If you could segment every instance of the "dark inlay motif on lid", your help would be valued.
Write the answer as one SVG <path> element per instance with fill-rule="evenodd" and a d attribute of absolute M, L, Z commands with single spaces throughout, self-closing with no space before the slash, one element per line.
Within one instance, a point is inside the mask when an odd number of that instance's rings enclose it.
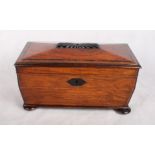
<path fill-rule="evenodd" d="M 57 46 L 57 48 L 70 48 L 83 49 L 95 49 L 99 48 L 99 45 L 95 43 L 58 43 Z"/>

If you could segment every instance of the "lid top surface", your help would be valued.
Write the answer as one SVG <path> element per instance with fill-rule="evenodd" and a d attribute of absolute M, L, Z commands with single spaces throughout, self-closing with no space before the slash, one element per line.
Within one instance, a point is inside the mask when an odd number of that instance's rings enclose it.
<path fill-rule="evenodd" d="M 47 64 L 51 65 L 54 64 L 77 63 L 82 65 L 83 64 L 94 64 L 111 65 L 123 65 L 140 66 L 137 60 L 131 50 L 127 44 L 99 44 L 97 47 L 97 44 L 73 44 L 75 48 L 74 49 L 72 44 L 72 48 L 68 47 L 62 48 L 61 46 L 57 46 L 61 44 L 42 43 L 32 42 L 28 42 L 23 50 L 23 51 L 17 60 L 15 65 L 33 65 L 38 64 L 42 65 Z M 87 48 L 82 48 L 81 45 L 83 45 Z M 94 49 L 92 45 L 96 47 Z"/>

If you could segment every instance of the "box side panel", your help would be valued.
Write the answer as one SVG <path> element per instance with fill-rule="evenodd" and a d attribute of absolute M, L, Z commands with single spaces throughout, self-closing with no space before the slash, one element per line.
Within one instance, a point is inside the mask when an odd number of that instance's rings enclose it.
<path fill-rule="evenodd" d="M 69 68 L 18 68 L 18 72 L 19 84 L 21 92 L 23 96 L 24 102 L 27 104 L 37 105 L 66 106 L 84 106 L 107 107 L 116 107 L 127 106 L 129 100 L 132 94 L 135 87 L 137 76 L 137 70 L 133 69 L 107 69 L 105 68 L 100 70 L 92 68 L 75 68 L 77 69 Z M 72 79 L 76 79 L 76 78 L 84 80 L 86 83 L 81 86 L 72 86 L 67 82 Z"/>

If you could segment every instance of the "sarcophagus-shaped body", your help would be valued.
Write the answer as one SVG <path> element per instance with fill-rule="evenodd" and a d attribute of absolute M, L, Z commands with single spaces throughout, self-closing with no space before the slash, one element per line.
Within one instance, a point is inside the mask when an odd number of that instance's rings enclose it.
<path fill-rule="evenodd" d="M 23 50 L 23 51 L 18 59 L 15 64 L 16 68 L 19 86 L 24 102 L 24 108 L 30 110 L 39 106 L 48 106 L 91 107 L 98 107 L 113 108 L 119 110 L 123 113 L 129 113 L 130 109 L 128 106 L 131 97 L 134 91 L 140 66 L 134 55 L 131 50 L 127 44 L 106 44 L 102 45 L 96 44 L 84 44 L 62 43 L 55 44 L 47 43 L 42 43 L 28 42 Z"/>

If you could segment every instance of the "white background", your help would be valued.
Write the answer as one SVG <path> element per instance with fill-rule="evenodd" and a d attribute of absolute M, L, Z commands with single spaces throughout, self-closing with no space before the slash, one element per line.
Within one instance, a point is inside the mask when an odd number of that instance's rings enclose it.
<path fill-rule="evenodd" d="M 0 94 L 0 123 L 3 124 L 155 124 L 155 81 L 155 74 L 154 70 L 155 62 L 154 63 L 155 55 L 155 48 L 154 44 L 155 38 L 155 31 L 97 31 L 92 31 L 0 31 L 0 40 L 1 44 L 0 49 L 1 53 L 0 54 L 0 81 L 1 85 Z M 110 43 L 128 43 L 138 59 L 142 67 L 140 72 L 136 89 L 134 94 L 130 102 L 130 104 L 132 111 L 129 115 L 118 115 L 115 111 L 111 110 L 83 109 L 66 109 L 60 108 L 56 109 L 50 108 L 46 109 L 42 108 L 38 108 L 37 110 L 30 112 L 25 111 L 22 107 L 23 102 L 18 88 L 16 74 L 14 64 L 17 58 L 21 52 L 24 46 L 27 41 L 61 42 L 65 41 L 72 42 L 85 42 Z"/>
<path fill-rule="evenodd" d="M 10 29 L 19 30 L 97 30 L 155 30 L 155 22 L 154 18 L 155 10 L 154 8 L 155 4 L 154 0 L 90 0 L 43 0 L 0 0 L 0 30 L 6 30 Z M 155 155 L 154 142 L 155 137 L 154 130 L 155 132 L 154 126 L 71 126 L 1 126 L 0 131 L 0 154 L 7 154 L 5 155 L 15 154 L 19 155 L 36 154 L 40 155 L 45 154 L 68 155 L 78 154 L 100 155 L 107 154 L 124 155 L 139 154 L 146 155 L 144 154 Z M 154 59 L 153 55 L 154 51 L 154 38 L 151 34 L 152 37 L 143 37 L 146 41 L 139 45 L 139 50 L 133 49 L 143 67 L 140 74 L 135 94 L 138 98 L 137 92 L 141 92 L 142 95 L 138 101 L 143 100 L 145 101 L 146 110 L 140 112 L 142 122 L 138 122 L 137 117 L 133 118 L 139 123 L 154 123 L 153 111 L 154 99 L 153 101 L 154 73 Z M 21 98 L 17 89 L 17 84 L 12 82 L 12 78 L 15 82 L 15 76 L 12 64 L 15 58 L 23 47 L 24 43 L 19 46 L 14 46 L 15 38 L 8 36 L 14 40 L 9 39 L 8 43 L 4 42 L 0 43 L 1 49 L 0 53 L 4 57 L 1 57 L 3 66 L 6 73 L 6 80 L 1 76 L 2 81 L 8 81 L 4 85 L 9 85 L 10 93 L 9 91 L 10 97 L 3 95 L 8 93 L 8 88 L 1 87 L 2 97 L 4 102 L 2 107 L 10 107 L 12 102 L 12 108 L 16 103 L 21 111 Z M 6 109 L 1 109 L 1 120 L 7 120 L 7 122 L 17 119 L 21 119 L 25 116 L 16 113 L 16 117 L 6 115 L 15 110 L 8 108 L 6 114 Z M 33 114 L 28 114 L 27 118 L 33 118 L 36 120 L 39 118 L 34 118 Z M 113 114 L 106 115 L 104 118 L 116 116 L 112 111 Z M 132 105 L 143 104 L 141 103 L 132 101 Z M 5 52 L 10 48 L 7 46 L 14 47 L 10 52 Z M 14 56 L 7 54 L 14 51 L 16 50 Z M 133 119 L 128 118 L 128 122 L 133 122 Z M 17 96 L 12 95 L 12 89 Z M 134 96 L 132 100 L 137 101 Z M 110 42 L 109 40 L 105 40 L 105 42 Z M 5 64 L 3 59 L 7 60 Z M 120 41 L 115 38 L 116 42 Z M 138 39 L 142 39 L 139 35 Z M 142 88 L 141 83 L 144 83 Z M 4 66 L 10 66 L 9 68 Z M 135 110 L 140 108 L 134 108 Z M 141 52 L 145 55 L 140 54 Z M 150 69 L 151 65 L 152 72 Z M 109 38 L 114 38 L 113 36 Z M 141 78 L 145 80 L 140 80 Z"/>

